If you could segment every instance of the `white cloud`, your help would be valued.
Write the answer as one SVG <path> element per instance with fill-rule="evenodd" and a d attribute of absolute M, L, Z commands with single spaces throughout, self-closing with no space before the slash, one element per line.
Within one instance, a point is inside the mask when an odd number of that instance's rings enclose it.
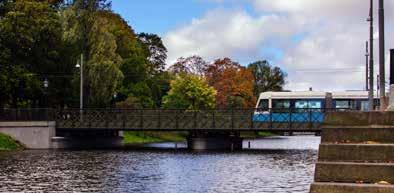
<path fill-rule="evenodd" d="M 252 61 L 259 59 L 265 55 L 260 52 L 263 47 L 274 46 L 284 51 L 283 59 L 276 64 L 288 71 L 289 79 L 287 88 L 294 90 L 305 90 L 312 86 L 315 90 L 347 90 L 362 89 L 365 83 L 364 76 L 365 56 L 365 42 L 368 38 L 369 25 L 366 21 L 369 7 L 369 0 L 248 0 L 253 6 L 258 16 L 254 16 L 242 10 L 229 10 L 219 9 L 210 11 L 201 18 L 195 19 L 187 26 L 183 26 L 166 34 L 164 41 L 169 51 L 169 63 L 181 56 L 188 56 L 196 53 L 208 60 L 226 56 L 234 58 L 247 57 Z M 394 1 L 386 1 L 386 49 L 394 46 L 393 38 L 394 28 L 390 22 L 393 18 Z M 305 34 L 300 41 L 294 41 L 291 37 L 301 34 Z M 375 66 L 378 62 L 377 41 L 375 41 Z M 377 22 L 377 5 L 375 5 L 375 18 Z"/>
<path fill-rule="evenodd" d="M 185 26 L 167 33 L 163 39 L 169 51 L 169 57 L 168 62 L 171 63 L 181 56 L 189 56 L 194 54 L 198 54 L 207 59 L 210 60 L 220 57 L 229 57 L 242 53 L 247 54 L 258 51 L 265 42 L 271 38 L 287 38 L 291 36 L 293 32 L 287 23 L 284 17 L 273 15 L 263 16 L 254 18 L 244 11 L 230 11 L 221 9 L 217 9 L 209 12 L 203 17 L 199 19 L 194 19 L 189 26 Z"/>

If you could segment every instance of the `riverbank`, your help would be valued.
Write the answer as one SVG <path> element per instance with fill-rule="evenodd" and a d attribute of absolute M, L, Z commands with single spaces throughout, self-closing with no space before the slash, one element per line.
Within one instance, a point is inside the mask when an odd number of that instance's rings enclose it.
<path fill-rule="evenodd" d="M 0 133 L 0 151 L 7 151 L 18 150 L 23 149 L 23 146 L 19 143 L 10 137 L 10 136 Z"/>
<path fill-rule="evenodd" d="M 124 133 L 124 138 L 123 143 L 127 145 L 134 144 L 160 143 L 163 142 L 182 142 L 186 141 L 187 133 L 185 132 L 149 132 L 133 131 L 129 131 Z M 242 132 L 240 137 L 247 139 L 256 139 L 274 136 L 276 136 L 276 134 L 269 132 Z"/>
<path fill-rule="evenodd" d="M 147 132 L 133 131 L 129 131 L 124 133 L 124 138 L 123 143 L 127 145 L 130 144 L 142 144 L 151 143 L 170 142 L 179 142 L 186 141 L 186 139 L 187 133 L 181 132 Z"/>

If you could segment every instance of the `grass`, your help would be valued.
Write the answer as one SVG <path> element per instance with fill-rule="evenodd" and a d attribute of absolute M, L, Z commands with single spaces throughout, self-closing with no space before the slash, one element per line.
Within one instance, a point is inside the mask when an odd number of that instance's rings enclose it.
<path fill-rule="evenodd" d="M 10 136 L 3 134 L 0 133 L 0 151 L 5 151 L 18 150 L 23 149 L 23 146 L 19 143 L 10 137 Z"/>
<path fill-rule="evenodd" d="M 170 142 L 176 142 L 185 141 L 186 139 L 186 133 L 178 132 L 144 132 L 130 131 L 124 133 L 124 139 L 123 143 L 126 144 L 142 144 L 151 143 Z"/>
<path fill-rule="evenodd" d="M 277 136 L 277 134 L 270 132 L 264 131 L 260 131 L 258 132 L 242 132 L 241 135 L 242 138 L 251 139 L 256 139 L 268 137 Z"/>
<path fill-rule="evenodd" d="M 150 143 L 171 142 L 179 142 L 184 141 L 186 140 L 187 132 L 149 132 L 133 131 L 129 131 L 124 133 L 124 139 L 123 143 L 126 144 L 145 144 Z M 262 131 L 260 132 L 243 132 L 241 133 L 241 137 L 249 139 L 255 139 L 273 136 L 276 136 L 276 134 L 269 132 Z"/>

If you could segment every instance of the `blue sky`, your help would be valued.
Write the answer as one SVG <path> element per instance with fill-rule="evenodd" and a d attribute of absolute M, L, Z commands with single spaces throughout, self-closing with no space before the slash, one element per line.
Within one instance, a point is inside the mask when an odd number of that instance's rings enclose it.
<path fill-rule="evenodd" d="M 168 50 L 167 64 L 171 65 L 177 58 L 198 55 L 209 61 L 219 58 L 228 57 L 244 65 L 259 60 L 267 59 L 274 65 L 284 69 L 288 74 L 287 89 L 294 90 L 307 90 L 312 87 L 316 90 L 328 91 L 339 90 L 359 90 L 364 88 L 364 47 L 365 41 L 368 37 L 368 26 L 365 20 L 368 15 L 369 0 L 241 0 L 113 0 L 112 9 L 123 17 L 133 28 L 137 33 L 141 32 L 154 33 L 162 37 L 164 43 Z M 394 47 L 394 28 L 391 21 L 394 17 L 394 1 L 386 1 L 386 49 Z"/>
<path fill-rule="evenodd" d="M 168 31 L 178 26 L 187 24 L 194 18 L 200 17 L 205 13 L 210 10 L 218 8 L 235 9 L 235 8 L 248 10 L 252 10 L 250 5 L 235 2 L 221 3 L 221 1 L 209 0 L 137 0 L 133 0 L 131 4 L 125 0 L 116 0 L 112 2 L 112 7 L 114 11 L 122 15 L 129 24 L 134 28 L 136 32 L 144 32 L 155 33 L 162 36 Z"/>
<path fill-rule="evenodd" d="M 257 14 L 252 5 L 246 1 L 230 0 L 172 0 L 168 1 L 158 0 L 146 0 L 142 1 L 136 0 L 131 3 L 127 3 L 123 0 L 117 0 L 112 2 L 112 8 L 115 12 L 120 14 L 133 28 L 138 33 L 142 32 L 155 33 L 162 37 L 163 37 L 170 31 L 183 26 L 187 26 L 192 20 L 202 17 L 208 12 L 212 10 L 231 10 L 244 11 L 253 17 Z M 275 62 L 281 59 L 283 55 L 283 51 L 275 47 L 261 47 L 260 54 L 265 56 L 258 59 L 268 59 Z M 236 54 L 231 56 L 222 56 L 225 57 L 231 57 L 244 65 L 253 62 L 249 56 L 245 56 L 241 54 Z"/>

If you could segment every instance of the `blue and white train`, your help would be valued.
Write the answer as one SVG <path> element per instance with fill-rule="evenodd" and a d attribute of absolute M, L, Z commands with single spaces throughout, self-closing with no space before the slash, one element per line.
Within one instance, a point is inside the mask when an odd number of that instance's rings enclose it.
<path fill-rule="evenodd" d="M 350 110 L 367 111 L 369 106 L 368 97 L 368 91 L 354 91 L 332 92 L 304 91 L 306 92 L 265 92 L 260 94 L 256 107 L 256 111 L 253 119 L 256 122 L 301 122 L 324 122 L 324 113 L 328 110 Z M 374 106 L 378 106 L 378 100 L 375 98 Z"/>

